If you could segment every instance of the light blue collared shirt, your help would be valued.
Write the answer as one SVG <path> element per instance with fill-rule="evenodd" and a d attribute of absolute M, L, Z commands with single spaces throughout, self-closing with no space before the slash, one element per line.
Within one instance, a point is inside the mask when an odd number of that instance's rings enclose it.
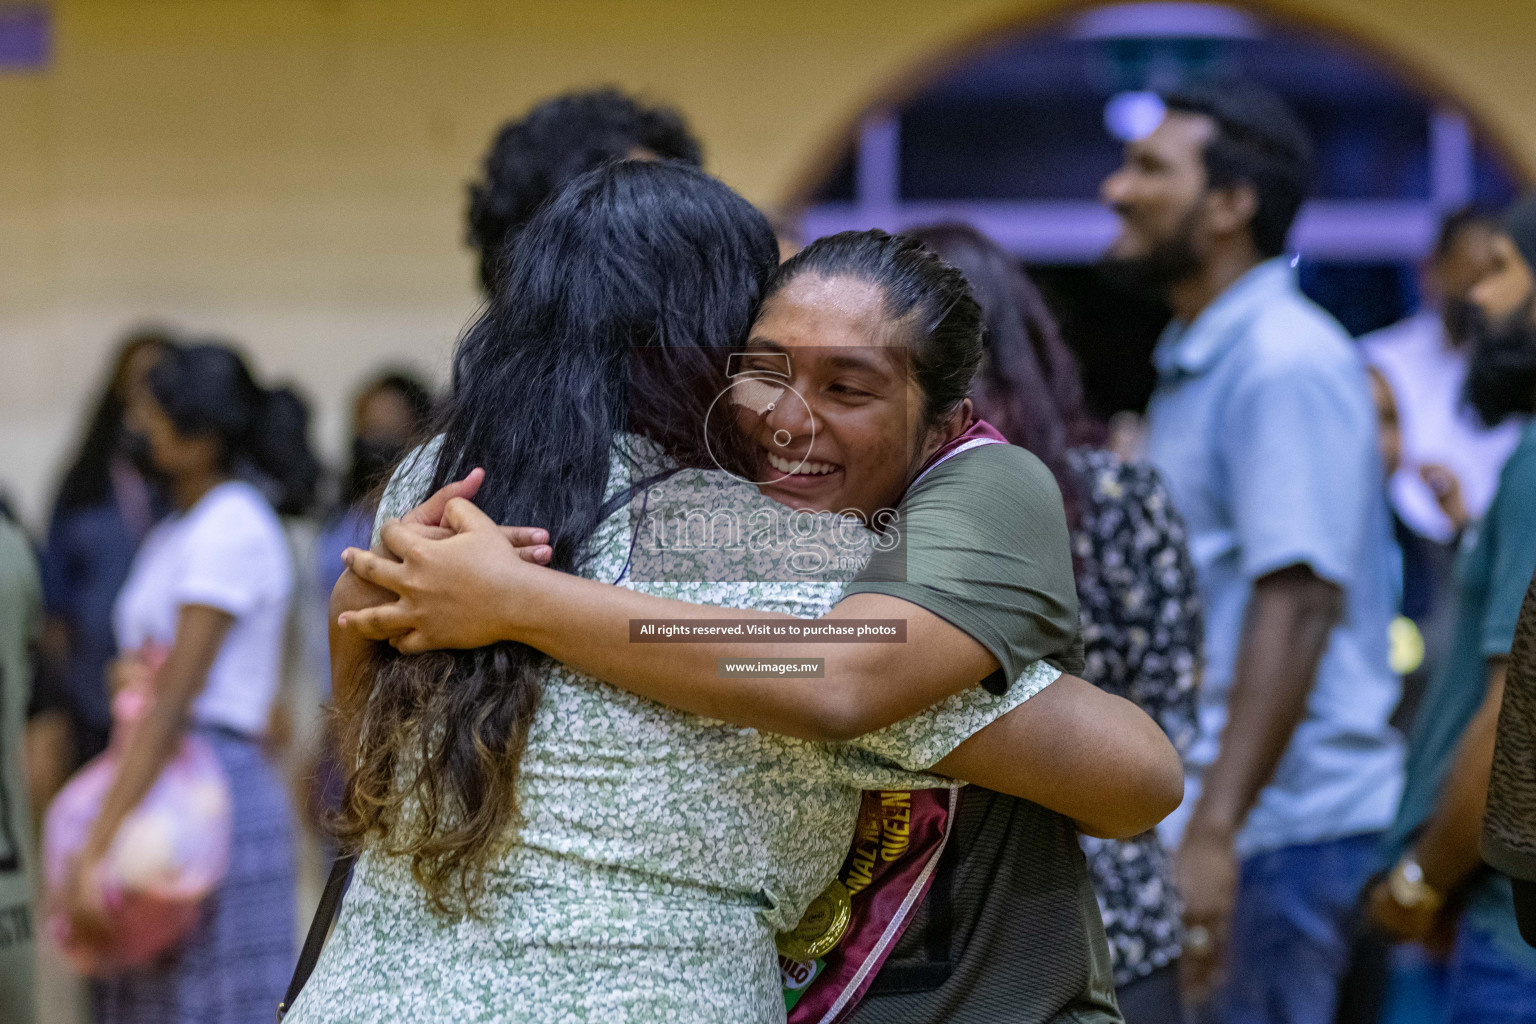
<path fill-rule="evenodd" d="M 1175 842 L 1197 797 L 1202 773 L 1215 759 L 1224 726 L 1244 614 L 1256 579 L 1299 563 L 1345 590 L 1345 614 L 1330 636 L 1304 718 L 1237 841 L 1241 855 L 1381 830 L 1391 821 L 1402 789 L 1402 740 L 1387 722 L 1401 696 L 1401 683 L 1388 666 L 1388 629 L 1395 612 L 1391 541 L 1372 399 L 1360 355 L 1339 324 L 1302 295 L 1285 257 L 1262 262 L 1233 284 L 1189 324 L 1170 323 L 1153 354 L 1160 380 L 1148 411 L 1148 456 L 1161 472 L 1184 518 L 1206 608 L 1206 664 L 1200 701 L 1201 736 L 1191 752 L 1185 802 L 1162 830 Z"/>

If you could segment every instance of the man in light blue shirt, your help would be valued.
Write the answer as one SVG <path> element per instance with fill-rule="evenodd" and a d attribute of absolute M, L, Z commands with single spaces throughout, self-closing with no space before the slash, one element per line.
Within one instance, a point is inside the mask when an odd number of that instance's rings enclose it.
<path fill-rule="evenodd" d="M 1343 328 L 1301 294 L 1283 247 L 1310 173 L 1310 144 L 1293 115 L 1274 98 L 1242 87 L 1168 95 L 1160 127 L 1127 147 L 1124 165 L 1105 181 L 1103 194 L 1122 222 L 1105 267 L 1164 296 L 1175 314 L 1154 355 L 1160 381 L 1148 412 L 1148 455 L 1161 471 L 1186 522 L 1207 609 L 1206 667 L 1200 709 L 1202 736 L 1191 755 L 1185 803 L 1170 824 L 1186 903 L 1185 992 L 1202 1018 L 1229 1024 L 1279 1021 L 1330 1024 L 1348 959 L 1360 891 L 1374 865 L 1379 834 L 1390 822 L 1401 788 L 1402 742 L 1387 723 L 1401 693 L 1386 656 L 1394 603 L 1388 518 L 1371 396 L 1362 363 Z"/>

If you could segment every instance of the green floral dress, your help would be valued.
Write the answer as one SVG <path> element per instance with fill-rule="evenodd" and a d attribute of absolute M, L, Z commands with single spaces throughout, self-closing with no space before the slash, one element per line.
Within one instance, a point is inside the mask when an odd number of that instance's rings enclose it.
<path fill-rule="evenodd" d="M 842 746 L 804 742 L 673 711 L 551 662 L 521 764 L 519 790 L 525 820 L 494 870 L 477 916 L 453 921 L 433 915 L 403 860 L 365 850 L 325 953 L 288 1019 L 291 1024 L 367 1021 L 544 1022 L 551 1024 L 650 1022 L 753 1024 L 785 1020 L 773 935 L 796 924 L 806 906 L 835 875 L 849 847 L 863 788 L 933 788 L 954 783 L 921 773 L 970 735 L 1047 685 L 1058 673 L 1036 664 L 1001 698 L 975 687 L 895 726 Z M 813 582 L 751 582 L 741 570 L 755 556 L 742 545 L 668 553 L 670 582 L 636 582 L 630 568 L 635 552 L 634 508 L 611 515 L 598 530 L 583 575 L 690 602 L 819 617 L 838 600 L 843 581 L 822 570 Z M 641 494 L 644 512 L 781 508 L 725 473 L 682 471 Z M 397 515 L 424 495 L 435 453 L 429 451 L 392 481 L 379 516 Z M 628 485 L 633 464 L 616 445 L 610 494 Z M 853 567 L 835 567 L 845 580 Z"/>

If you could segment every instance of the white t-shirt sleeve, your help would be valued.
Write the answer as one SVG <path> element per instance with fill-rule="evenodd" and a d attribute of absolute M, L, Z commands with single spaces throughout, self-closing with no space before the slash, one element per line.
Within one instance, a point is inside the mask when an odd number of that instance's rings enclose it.
<path fill-rule="evenodd" d="M 171 594 L 177 606 L 194 605 L 210 606 L 239 618 L 273 597 L 282 551 L 274 551 L 271 532 L 259 509 L 243 495 L 227 493 L 198 511 L 184 538 L 184 569 Z"/>

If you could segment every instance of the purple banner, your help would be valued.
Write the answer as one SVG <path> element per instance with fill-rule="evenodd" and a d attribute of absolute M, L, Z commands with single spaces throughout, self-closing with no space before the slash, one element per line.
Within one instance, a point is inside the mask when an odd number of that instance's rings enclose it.
<path fill-rule="evenodd" d="M 51 53 L 51 19 L 47 7 L 39 5 L 0 6 L 0 72 L 42 70 L 48 65 Z"/>

